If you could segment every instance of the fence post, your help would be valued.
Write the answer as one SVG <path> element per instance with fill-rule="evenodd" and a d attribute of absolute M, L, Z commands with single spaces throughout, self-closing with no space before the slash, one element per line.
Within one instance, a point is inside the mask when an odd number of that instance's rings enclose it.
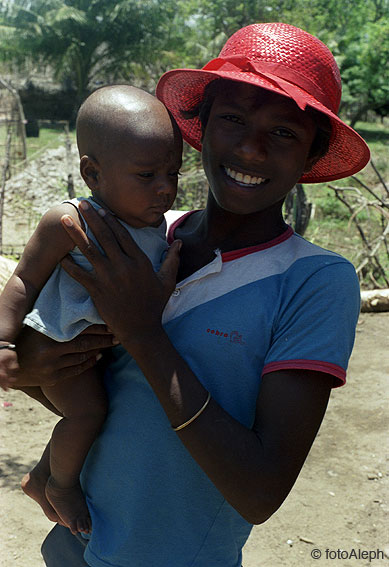
<path fill-rule="evenodd" d="M 8 127 L 7 137 L 6 148 L 4 160 L 3 164 L 2 173 L 0 193 L 0 256 L 3 252 L 3 220 L 4 210 L 5 190 L 7 178 L 8 174 L 9 176 L 10 162 L 11 134 L 11 129 Z"/>
<path fill-rule="evenodd" d="M 67 161 L 68 169 L 68 173 L 67 188 L 69 199 L 72 199 L 76 197 L 74 188 L 74 184 L 72 172 L 71 144 L 69 133 L 69 122 L 65 121 L 64 125 L 65 135 L 65 142 Z"/>

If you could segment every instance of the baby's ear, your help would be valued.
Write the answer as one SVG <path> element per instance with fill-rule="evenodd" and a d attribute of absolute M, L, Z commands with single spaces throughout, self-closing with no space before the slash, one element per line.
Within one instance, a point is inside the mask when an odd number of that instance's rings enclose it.
<path fill-rule="evenodd" d="M 92 157 L 87 155 L 83 155 L 80 159 L 80 172 L 83 179 L 91 191 L 98 189 L 99 185 L 99 177 L 101 170 L 99 163 Z"/>

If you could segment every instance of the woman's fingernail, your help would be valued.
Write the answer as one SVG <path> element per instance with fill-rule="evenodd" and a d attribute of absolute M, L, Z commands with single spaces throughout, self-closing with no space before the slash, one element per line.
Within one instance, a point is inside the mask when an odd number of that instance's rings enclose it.
<path fill-rule="evenodd" d="M 74 223 L 73 224 L 73 219 L 69 216 L 64 216 L 63 219 L 62 218 L 64 224 L 69 227 L 72 227 Z"/>
<path fill-rule="evenodd" d="M 81 201 L 79 205 L 83 210 L 87 210 L 89 209 L 89 205 L 87 201 L 86 200 L 82 200 L 84 201 Z"/>
<path fill-rule="evenodd" d="M 101 208 L 98 209 L 98 214 L 103 217 L 107 214 L 106 213 L 105 209 Z"/>
<path fill-rule="evenodd" d="M 100 352 L 96 357 L 96 361 L 98 361 L 102 359 L 103 356 Z"/>
<path fill-rule="evenodd" d="M 113 337 L 112 339 L 112 343 L 113 345 L 117 345 L 120 344 L 120 340 L 119 342 L 116 338 Z"/>

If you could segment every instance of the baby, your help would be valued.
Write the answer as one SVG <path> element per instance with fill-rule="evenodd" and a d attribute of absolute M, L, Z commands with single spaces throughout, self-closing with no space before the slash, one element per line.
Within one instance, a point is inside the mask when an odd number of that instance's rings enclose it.
<path fill-rule="evenodd" d="M 178 127 L 162 103 L 153 96 L 139 89 L 126 85 L 102 87 L 92 93 L 81 106 L 77 119 L 77 141 L 80 158 L 80 172 L 92 194 L 90 198 L 67 201 L 51 209 L 44 215 L 26 247 L 20 262 L 0 297 L 0 384 L 5 390 L 13 384 L 12 374 L 17 368 L 17 356 L 13 343 L 24 323 L 58 341 L 69 341 L 93 323 L 103 323 L 85 289 L 68 275 L 58 264 L 69 252 L 77 263 L 90 266 L 77 250 L 58 220 L 66 213 L 93 239 L 82 215 L 86 203 L 96 208 L 104 207 L 115 214 L 153 264 L 154 269 L 158 270 L 167 248 L 165 236 L 166 226 L 164 214 L 171 206 L 176 196 L 178 176 L 182 158 L 182 139 Z M 71 530 L 89 533 L 91 526 L 88 509 L 79 484 L 79 474 L 88 451 L 101 428 L 106 415 L 107 403 L 102 377 L 95 367 L 76 377 L 66 379 L 54 385 L 42 387 L 40 394 L 48 405 L 54 406 L 63 417 L 55 427 L 51 440 L 39 463 L 23 480 L 22 486 L 26 493 L 37 501 L 47 513 Z"/>

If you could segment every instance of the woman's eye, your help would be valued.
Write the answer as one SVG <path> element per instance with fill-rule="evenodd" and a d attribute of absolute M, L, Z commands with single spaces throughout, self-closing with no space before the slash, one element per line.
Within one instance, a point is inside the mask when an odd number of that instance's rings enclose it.
<path fill-rule="evenodd" d="M 139 173 L 138 175 L 143 178 L 149 178 L 153 177 L 154 174 L 151 172 L 141 172 L 143 173 Z"/>
<path fill-rule="evenodd" d="M 236 123 L 243 124 L 243 122 L 241 118 L 239 116 L 231 114 L 224 114 L 226 115 L 222 115 L 222 118 L 228 121 L 234 122 Z"/>
<path fill-rule="evenodd" d="M 182 175 L 180 171 L 178 170 L 170 173 L 169 174 L 169 175 L 174 177 L 178 177 Z"/>
<path fill-rule="evenodd" d="M 291 138 L 295 137 L 293 133 L 289 130 L 285 128 L 276 128 L 273 132 L 275 135 L 287 138 Z"/>

